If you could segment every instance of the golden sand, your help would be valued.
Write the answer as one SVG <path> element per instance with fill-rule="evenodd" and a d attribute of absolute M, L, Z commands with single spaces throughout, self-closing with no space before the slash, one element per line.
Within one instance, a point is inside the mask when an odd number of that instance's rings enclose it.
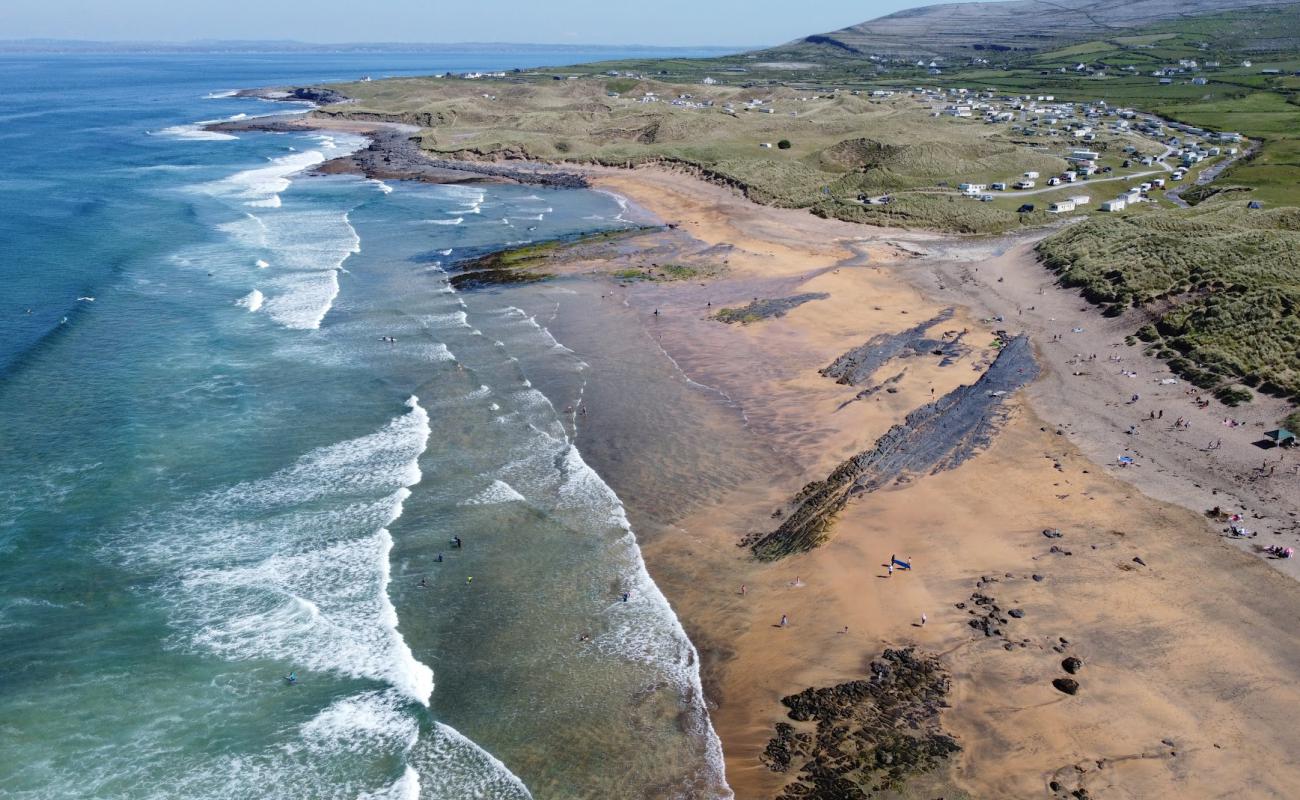
<path fill-rule="evenodd" d="M 910 645 L 940 654 L 952 677 L 951 705 L 941 720 L 964 748 L 945 770 L 921 780 L 929 797 L 1051 797 L 1083 787 L 1091 798 L 1299 797 L 1299 669 L 1300 586 L 1261 560 L 1221 541 L 1200 513 L 1151 498 L 1083 457 L 1076 442 L 1045 422 L 1032 389 L 1011 401 L 1009 421 L 990 449 L 954 470 L 913 479 L 851 501 L 822 548 L 773 563 L 757 563 L 736 542 L 746 533 L 776 527 L 770 513 L 803 486 L 863 449 L 915 407 L 979 376 L 972 366 L 992 357 L 992 328 L 962 307 L 942 328 L 968 329 L 973 354 L 946 369 L 923 357 L 884 367 L 879 379 L 906 368 L 895 389 L 840 408 L 858 389 L 837 385 L 816 371 L 874 334 L 904 330 L 946 306 L 917 292 L 906 254 L 891 244 L 900 234 L 752 204 L 726 190 L 665 170 L 599 171 L 597 186 L 624 195 L 707 244 L 734 244 L 724 285 L 829 293 L 781 317 L 746 326 L 718 324 L 699 312 L 699 287 L 657 286 L 628 290 L 633 307 L 666 309 L 654 336 L 692 379 L 727 392 L 790 468 L 741 487 L 677 523 L 689 549 L 665 535 L 645 545 L 647 563 L 702 652 L 706 686 L 726 755 L 729 779 L 740 798 L 772 797 L 792 777 L 767 771 L 758 758 L 784 712 L 781 696 L 864 677 L 867 663 L 888 646 Z M 978 591 L 1024 613 L 991 637 L 969 626 L 971 595 Z M 1078 695 L 1067 696 L 1051 686 L 1068 654 L 1083 660 Z M 1053 419 L 1068 415 L 1069 394 L 1051 394 Z M 913 562 L 913 571 L 884 572 L 891 553 Z M 1042 529 L 1061 529 L 1061 539 L 1044 538 Z"/>

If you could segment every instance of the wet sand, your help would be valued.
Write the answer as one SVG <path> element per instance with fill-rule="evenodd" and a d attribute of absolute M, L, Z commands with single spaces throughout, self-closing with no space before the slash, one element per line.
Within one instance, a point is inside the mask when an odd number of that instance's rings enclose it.
<path fill-rule="evenodd" d="M 1152 498 L 1090 461 L 1077 439 L 1043 420 L 1037 388 L 1062 370 L 1058 358 L 1031 325 L 980 321 L 988 312 L 963 305 L 937 328 L 964 330 L 972 351 L 949 366 L 927 353 L 889 361 L 875 377 L 902 376 L 885 390 L 844 406 L 862 387 L 840 385 L 817 372 L 874 335 L 897 333 L 942 312 L 955 299 L 939 291 L 922 295 L 910 250 L 942 242 L 941 237 L 876 230 L 753 205 L 723 189 L 661 170 L 600 171 L 594 185 L 629 197 L 702 242 L 732 244 L 728 274 L 708 282 L 641 283 L 610 290 L 687 377 L 728 402 L 780 465 L 688 506 L 658 535 L 644 537 L 646 561 L 701 650 L 707 686 L 737 797 L 775 797 L 794 775 L 770 772 L 758 759 L 778 722 L 786 720 L 781 696 L 866 676 L 866 665 L 886 647 L 911 644 L 943 656 L 953 688 L 941 723 L 965 748 L 944 769 L 912 782 L 919 796 L 1062 797 L 1083 788 L 1090 797 L 1218 796 L 1283 797 L 1300 794 L 1300 770 L 1288 756 L 1300 742 L 1289 717 L 1300 696 L 1295 681 L 1300 649 L 1293 622 L 1300 609 L 1300 587 L 1259 558 L 1222 542 L 1202 514 Z M 994 328 L 1031 332 L 1047 377 L 1009 400 L 1010 417 L 987 451 L 949 471 L 917 476 L 848 502 L 821 548 L 761 564 L 737 544 L 746 534 L 775 528 L 771 515 L 809 481 L 822 478 L 917 407 L 979 377 L 991 359 Z M 751 325 L 724 325 L 708 318 L 712 307 L 804 292 L 830 295 Z M 1068 656 L 1082 659 L 1077 695 L 1066 695 L 1052 686 Z M 885 572 L 891 553 L 914 564 L 912 571 Z"/>

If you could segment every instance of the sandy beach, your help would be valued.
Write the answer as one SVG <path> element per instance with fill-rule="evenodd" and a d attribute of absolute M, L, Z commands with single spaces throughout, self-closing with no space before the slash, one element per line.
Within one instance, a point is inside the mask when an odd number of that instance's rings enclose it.
<path fill-rule="evenodd" d="M 1300 780 L 1287 755 L 1299 743 L 1286 711 L 1298 700 L 1292 680 L 1300 649 L 1291 621 L 1300 609 L 1298 586 L 1247 547 L 1233 546 L 1201 512 L 1213 505 L 1268 514 L 1249 525 L 1270 531 L 1265 542 L 1294 541 L 1285 497 L 1290 476 L 1241 481 L 1231 471 L 1250 469 L 1248 441 L 1270 410 L 1257 410 L 1242 428 L 1206 430 L 1221 409 L 1196 409 L 1193 432 L 1225 440 L 1222 449 L 1200 454 L 1185 435 L 1150 424 L 1134 442 L 1127 417 L 1162 406 L 1167 417 L 1194 416 L 1183 385 L 1161 385 L 1157 361 L 1109 345 L 1123 327 L 1103 319 L 1037 267 L 1025 242 L 959 244 L 940 236 L 865 228 L 751 204 L 726 190 L 666 171 L 599 172 L 595 186 L 625 195 L 706 244 L 731 244 L 728 275 L 703 285 L 637 284 L 620 290 L 622 299 L 686 376 L 730 399 L 784 466 L 735 488 L 674 521 L 675 534 L 647 537 L 646 560 L 701 649 L 731 783 L 741 798 L 778 796 L 797 772 L 773 773 L 759 759 L 786 711 L 781 697 L 864 677 L 885 648 L 908 646 L 939 655 L 952 680 L 941 724 L 963 747 L 946 767 L 910 783 L 912 796 L 1028 797 L 1294 796 Z M 735 544 L 744 534 L 773 528 L 772 510 L 870 444 L 913 409 L 977 377 L 993 356 L 994 329 L 1029 332 L 1044 370 L 1041 379 L 1010 401 L 1006 423 L 988 451 L 949 471 L 914 476 L 849 502 L 820 548 L 764 564 Z M 896 333 L 953 306 L 956 315 L 939 327 L 965 331 L 972 351 L 949 366 L 921 353 L 882 366 L 879 379 L 903 373 L 887 390 L 843 407 L 858 391 L 817 374 L 843 352 L 879 334 Z M 708 319 L 709 307 L 797 292 L 827 294 L 775 318 L 740 327 Z M 1111 353 L 1118 349 L 1141 383 L 1114 369 L 1072 376 L 1069 351 Z M 1054 686 L 1068 657 L 1080 658 L 1077 695 Z M 1085 329 L 1061 344 L 1049 340 L 1061 327 Z M 1125 451 L 1144 466 L 1118 469 L 1114 456 Z M 912 570 L 885 571 L 892 554 L 912 563 Z M 1129 410 L 1126 390 L 1144 397 Z"/>
<path fill-rule="evenodd" d="M 581 448 L 627 502 L 648 566 L 700 651 L 705 689 L 737 798 L 835 797 L 835 779 L 899 797 L 1291 797 L 1300 794 L 1300 772 L 1290 755 L 1300 743 L 1289 716 L 1300 697 L 1293 678 L 1300 659 L 1300 589 L 1292 563 L 1266 560 L 1260 545 L 1296 543 L 1297 478 L 1277 455 L 1252 444 L 1279 409 L 1264 402 L 1247 412 L 1200 407 L 1158 362 L 1123 343 L 1133 321 L 1104 319 L 1034 262 L 1033 235 L 977 240 L 856 225 L 751 203 L 731 191 L 663 168 L 585 170 L 594 188 L 618 194 L 671 226 L 682 253 L 719 265 L 718 273 L 695 281 L 628 281 L 612 273 L 639 258 L 635 251 L 608 263 L 574 262 L 591 314 L 549 322 L 557 337 L 593 363 Z M 996 434 L 968 458 L 941 457 L 934 469 L 899 473 L 849 497 L 814 548 L 762 562 L 744 545 L 777 528 L 802 488 L 874 446 L 915 411 L 979 380 L 999 356 L 1000 332 L 1027 335 L 1041 371 L 1032 385 L 999 397 L 990 417 Z M 871 709 L 844 706 L 857 753 L 870 753 L 878 733 L 893 726 L 958 744 L 961 750 L 898 787 L 883 778 L 891 751 L 866 770 L 842 757 L 828 775 L 801 772 L 816 745 L 797 745 L 788 766 L 773 758 L 778 723 L 792 723 L 782 697 L 871 678 L 884 652 L 909 648 L 941 667 L 943 691 L 902 718 L 863 723 Z M 933 350 L 900 346 L 853 386 L 818 372 L 864 343 L 893 341 L 910 328 L 922 331 Z M 782 314 L 731 325 L 712 318 L 719 309 L 800 297 Z M 1230 541 L 1206 509 L 1243 513 L 1256 537 Z M 944 437 L 942 416 L 923 444 Z M 621 334 L 605 343 L 599 328 L 610 324 Z M 805 720 L 790 729 L 796 737 L 814 730 Z M 607 442 L 612 431 L 640 433 Z"/>

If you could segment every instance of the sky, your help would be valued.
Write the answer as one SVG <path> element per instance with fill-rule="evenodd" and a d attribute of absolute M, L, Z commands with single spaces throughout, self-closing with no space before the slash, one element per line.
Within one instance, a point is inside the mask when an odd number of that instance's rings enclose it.
<path fill-rule="evenodd" d="M 604 0 L 299 0 L 0 0 L 0 40 L 32 38 L 84 39 L 110 41 L 189 41 L 199 39 L 290 39 L 309 42 L 498 42 L 570 44 L 634 44 L 676 46 L 756 46 L 782 43 L 804 35 L 834 30 L 902 9 L 939 0 Z"/>

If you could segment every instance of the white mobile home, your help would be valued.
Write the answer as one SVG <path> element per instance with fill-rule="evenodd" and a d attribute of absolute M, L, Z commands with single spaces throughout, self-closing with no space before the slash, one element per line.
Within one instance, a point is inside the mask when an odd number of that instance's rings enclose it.
<path fill-rule="evenodd" d="M 1049 206 L 1048 213 L 1063 213 L 1075 210 L 1076 206 L 1075 202 L 1069 199 L 1065 200 L 1054 202 Z"/>
<path fill-rule="evenodd" d="M 1115 212 L 1124 210 L 1127 205 L 1127 200 L 1123 198 L 1118 198 L 1110 200 L 1104 201 L 1099 205 L 1099 210 L 1105 212 Z"/>

